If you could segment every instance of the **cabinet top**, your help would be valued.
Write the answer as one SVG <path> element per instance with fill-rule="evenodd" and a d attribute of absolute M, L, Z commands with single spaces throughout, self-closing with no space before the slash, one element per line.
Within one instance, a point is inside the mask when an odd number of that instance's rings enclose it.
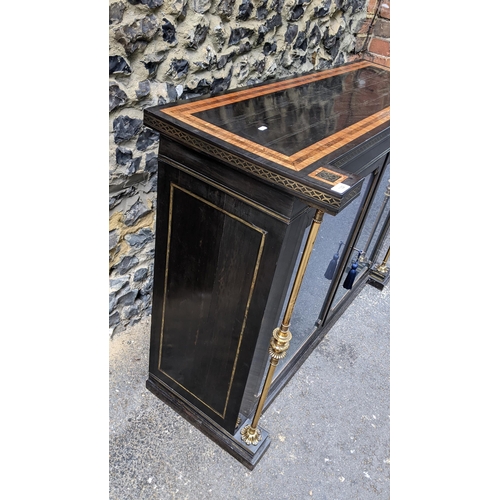
<path fill-rule="evenodd" d="M 308 203 L 330 212 L 337 212 L 359 193 L 362 178 L 376 161 L 386 155 L 389 149 L 390 73 L 388 69 L 365 61 L 360 61 L 331 69 L 229 91 L 219 95 L 201 97 L 146 109 L 144 113 L 144 124 L 181 143 L 215 157 L 226 164 L 295 194 Z"/>

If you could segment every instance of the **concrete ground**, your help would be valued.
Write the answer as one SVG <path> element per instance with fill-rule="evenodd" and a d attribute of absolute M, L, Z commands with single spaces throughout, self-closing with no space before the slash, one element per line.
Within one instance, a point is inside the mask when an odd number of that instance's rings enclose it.
<path fill-rule="evenodd" d="M 361 292 L 261 418 L 260 425 L 270 433 L 273 442 L 254 470 L 250 471 L 144 388 L 148 372 L 149 318 L 114 336 L 110 341 L 110 445 L 109 487 L 111 500 L 228 499 L 252 500 L 257 499 L 290 500 L 314 499 L 329 500 L 389 500 L 390 456 L 390 372 L 390 286 L 381 291 L 367 284 Z"/>

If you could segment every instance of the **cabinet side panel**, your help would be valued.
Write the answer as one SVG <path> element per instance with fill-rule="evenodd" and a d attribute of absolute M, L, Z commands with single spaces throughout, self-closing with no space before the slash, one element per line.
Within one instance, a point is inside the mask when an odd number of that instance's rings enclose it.
<path fill-rule="evenodd" d="M 169 239 L 167 253 L 167 283 L 158 369 L 171 380 L 208 408 L 224 418 L 247 316 L 252 299 L 254 279 L 259 267 L 265 233 L 210 202 L 185 189 L 172 185 L 171 194 L 171 215 L 169 223 Z"/>

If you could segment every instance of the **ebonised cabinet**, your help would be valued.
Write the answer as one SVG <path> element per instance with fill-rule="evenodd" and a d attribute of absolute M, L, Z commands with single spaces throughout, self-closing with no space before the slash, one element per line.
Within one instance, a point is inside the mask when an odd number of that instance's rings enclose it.
<path fill-rule="evenodd" d="M 307 317 L 296 339 L 292 338 L 288 363 L 282 362 L 271 384 L 266 408 L 283 387 L 363 284 L 374 253 L 385 242 L 380 232 L 389 214 L 378 209 L 388 173 L 389 163 L 389 70 L 364 61 L 278 81 L 144 110 L 144 124 L 160 133 L 154 283 L 148 388 L 251 470 L 271 443 L 268 433 L 263 430 L 259 444 L 245 444 L 239 430 L 255 411 L 269 359 L 269 343 L 288 303 L 290 290 L 304 246 L 305 236 L 318 212 L 325 215 L 324 226 L 334 225 L 321 239 L 328 255 L 327 262 L 316 261 L 313 255 L 302 285 L 311 289 L 310 297 L 301 305 L 301 290 L 296 303 L 296 311 L 304 310 Z M 365 249 L 357 279 L 352 289 L 342 290 L 341 284 L 367 231 L 378 248 Z M 343 247 L 333 279 L 324 282 L 323 272 L 342 237 Z M 323 280 L 321 287 L 313 285 L 316 279 Z M 343 229 L 334 226 L 341 219 Z M 294 315 L 290 327 L 294 333 Z"/>

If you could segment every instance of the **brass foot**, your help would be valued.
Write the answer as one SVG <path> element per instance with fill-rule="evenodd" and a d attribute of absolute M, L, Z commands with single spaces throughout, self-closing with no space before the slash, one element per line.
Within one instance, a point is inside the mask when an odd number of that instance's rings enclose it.
<path fill-rule="evenodd" d="M 255 445 L 263 438 L 259 429 L 251 427 L 251 425 L 246 425 L 241 431 L 241 435 L 244 442 L 248 445 Z"/>

